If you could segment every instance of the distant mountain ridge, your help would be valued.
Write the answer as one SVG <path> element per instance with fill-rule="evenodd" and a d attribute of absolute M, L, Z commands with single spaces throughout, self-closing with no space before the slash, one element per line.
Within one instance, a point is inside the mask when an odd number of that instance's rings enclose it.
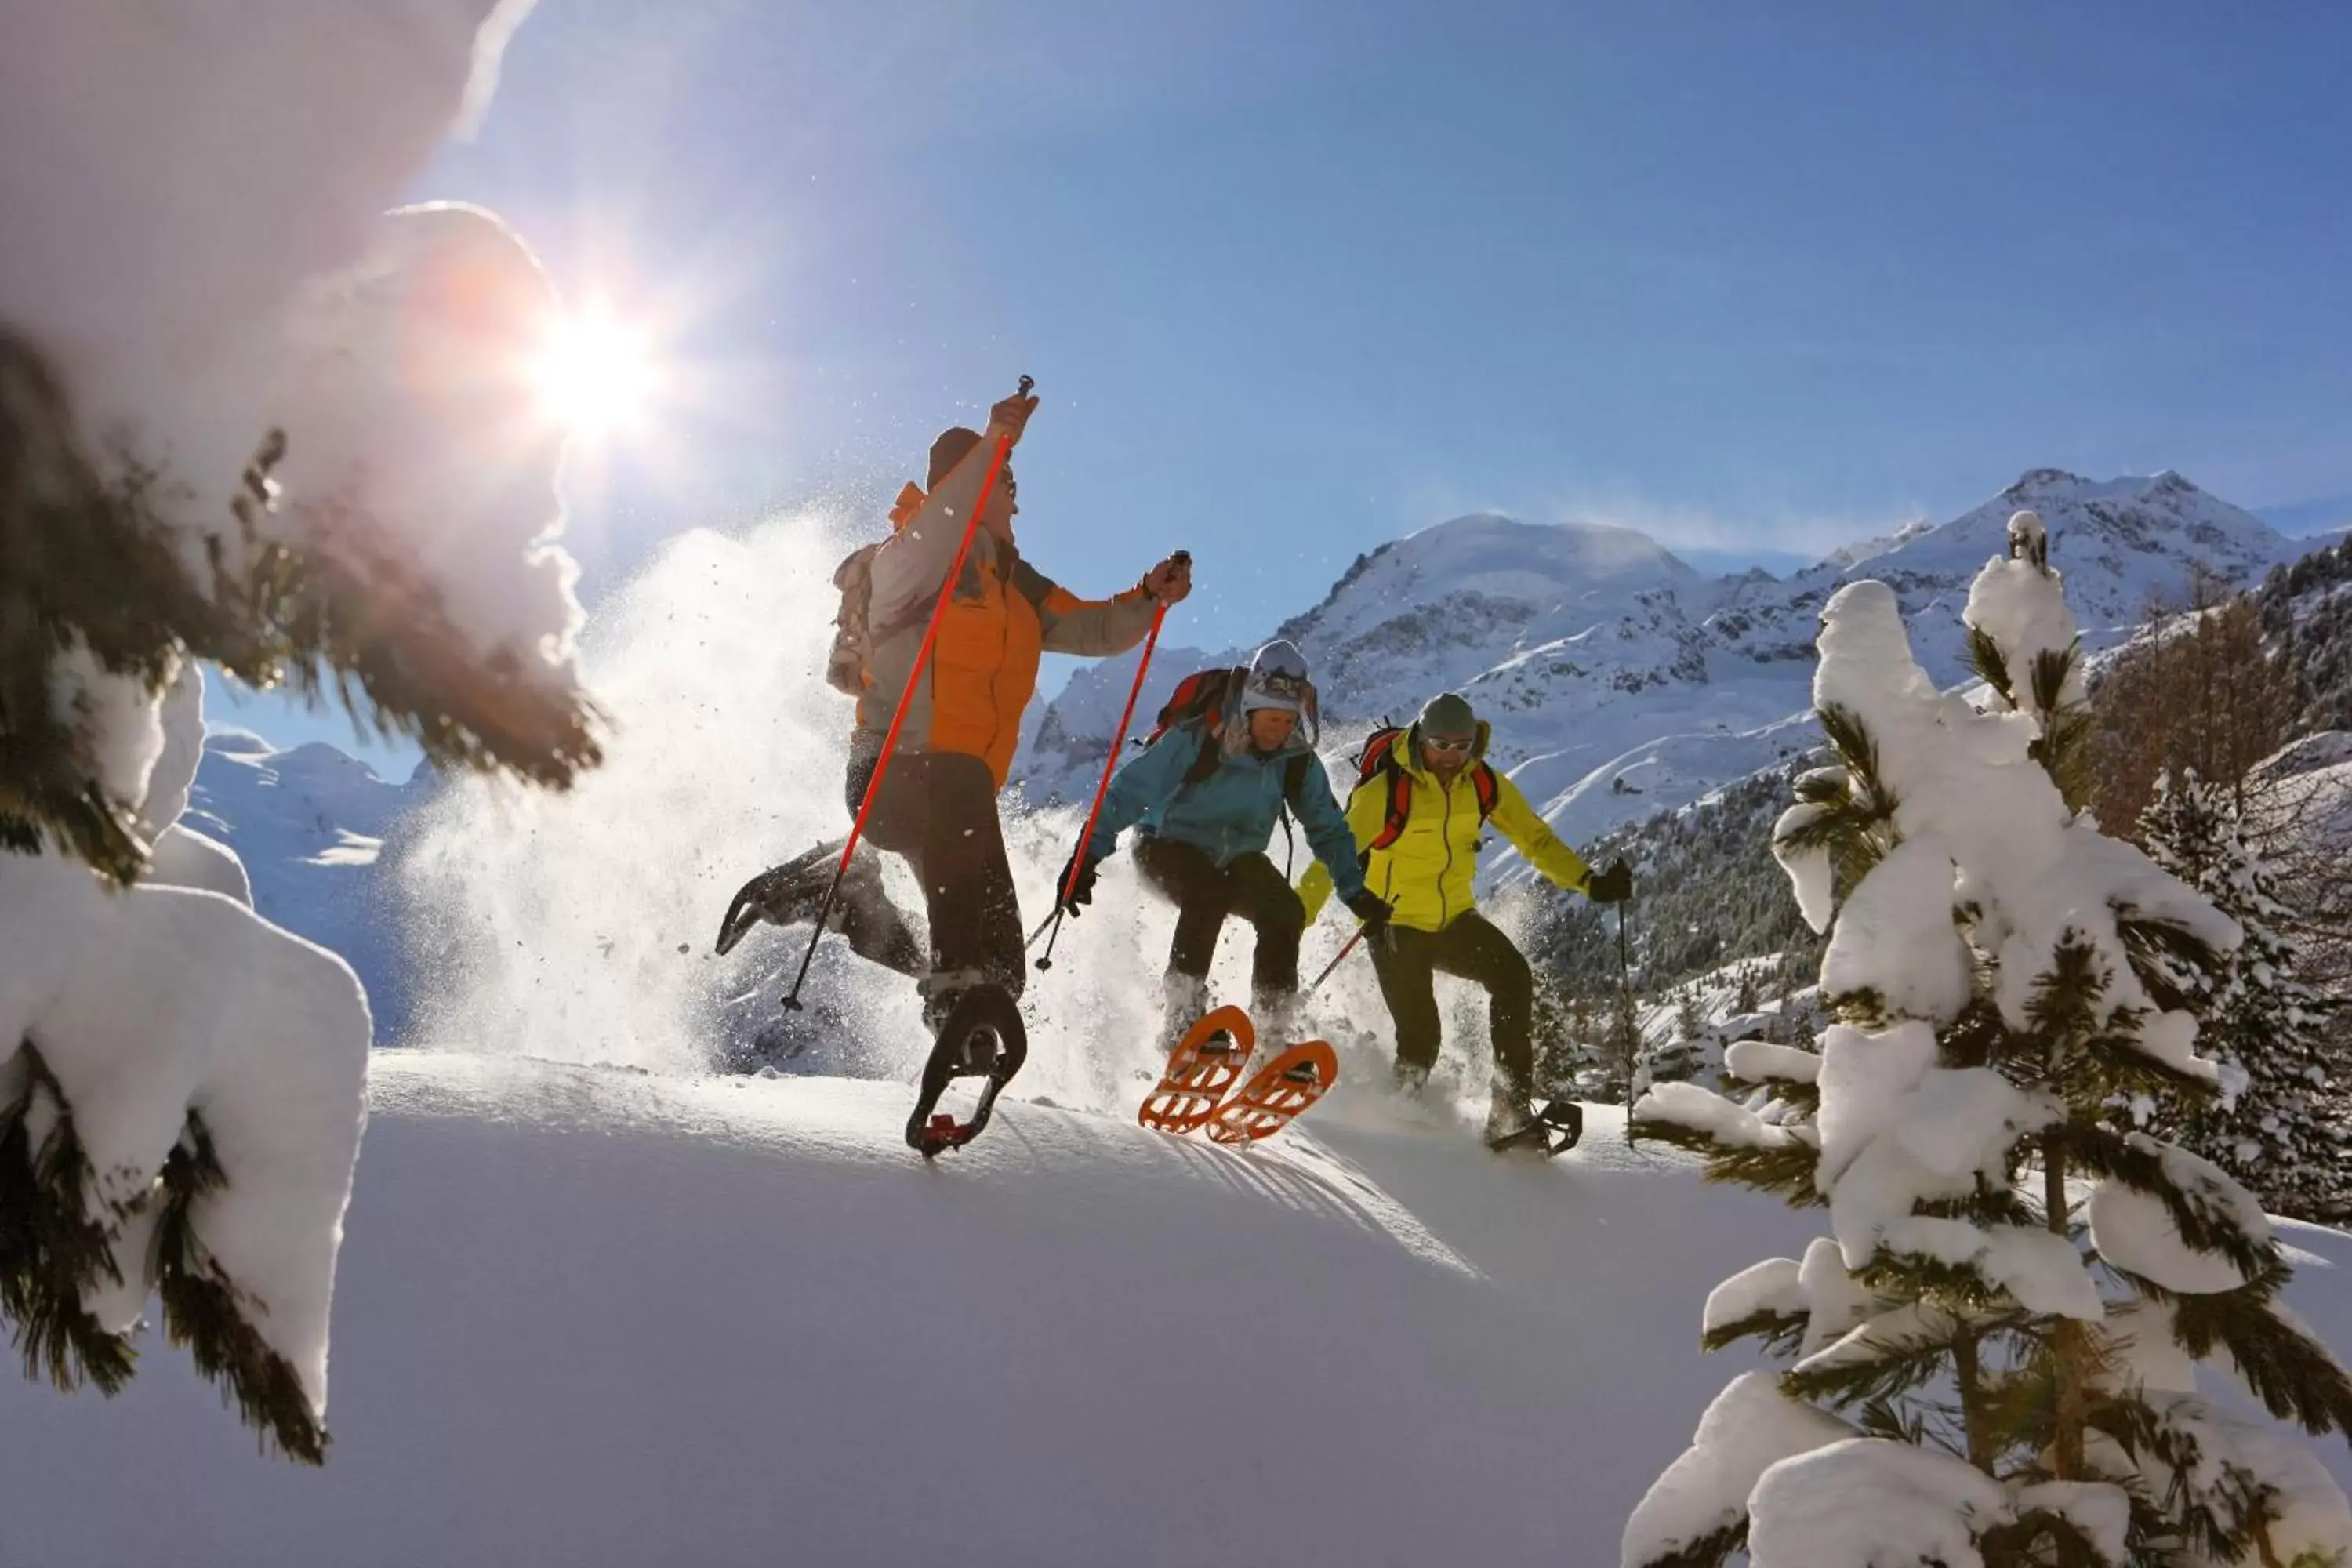
<path fill-rule="evenodd" d="M 2055 468 L 2035 468 L 1975 509 L 1937 526 L 1915 521 L 1885 537 L 1849 546 L 1784 579 L 1760 571 L 1709 578 L 1638 531 L 1583 523 L 1532 524 L 1486 512 L 1454 519 L 1360 555 L 1319 603 L 1275 628 L 1302 646 L 1315 669 L 1328 729 L 1322 748 L 1331 762 L 1381 717 L 1405 718 L 1437 689 L 1461 689 L 1496 724 L 1495 758 L 1572 842 L 1700 795 L 1804 748 L 1818 612 L 1838 587 L 1864 576 L 1886 581 L 1899 595 L 1923 665 L 1947 685 L 1966 678 L 1961 607 L 1982 563 L 2005 552 L 2007 517 L 2023 507 L 2041 512 L 2088 646 L 2095 650 L 2126 636 L 2155 594 L 2177 594 L 2198 567 L 2241 586 L 2299 552 L 2296 542 L 2176 473 L 2097 481 Z M 1135 667 L 1131 657 L 1081 669 L 1033 725 L 1014 771 L 1032 802 L 1082 799 L 1093 787 Z M 1162 649 L 1144 689 L 1147 713 L 1193 667 L 1247 657 L 1237 650 Z"/>

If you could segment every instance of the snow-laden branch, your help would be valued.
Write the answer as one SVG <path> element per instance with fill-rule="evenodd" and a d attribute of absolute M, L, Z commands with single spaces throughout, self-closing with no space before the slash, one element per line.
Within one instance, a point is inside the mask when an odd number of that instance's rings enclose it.
<path fill-rule="evenodd" d="M 362 716 L 417 738 L 429 757 L 561 785 L 597 760 L 593 711 L 576 679 L 571 563 L 555 549 L 562 439 L 530 375 L 558 312 L 553 289 L 520 239 L 481 210 L 441 205 L 385 213 L 444 136 L 484 100 L 519 0 L 257 0 L 0 4 L 0 1308 L 34 1369 L 112 1389 L 130 1372 L 131 1331 L 153 1298 L 165 1329 L 287 1452 L 315 1460 L 322 1451 L 331 1289 L 361 1127 L 370 1025 L 364 997 L 341 962 L 257 918 L 236 856 L 180 824 L 202 741 L 201 659 L 255 682 L 338 683 Z"/>

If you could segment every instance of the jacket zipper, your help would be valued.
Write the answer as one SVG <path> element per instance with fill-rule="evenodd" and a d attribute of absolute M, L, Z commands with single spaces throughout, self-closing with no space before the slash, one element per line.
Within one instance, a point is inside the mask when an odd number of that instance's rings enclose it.
<path fill-rule="evenodd" d="M 1450 823 L 1452 807 L 1450 781 L 1440 782 L 1444 808 L 1441 817 L 1441 836 L 1444 845 L 1444 860 L 1438 886 L 1440 903 L 1440 919 L 1438 930 L 1443 931 L 1449 921 L 1446 881 L 1450 874 L 1454 855 L 1451 840 Z"/>

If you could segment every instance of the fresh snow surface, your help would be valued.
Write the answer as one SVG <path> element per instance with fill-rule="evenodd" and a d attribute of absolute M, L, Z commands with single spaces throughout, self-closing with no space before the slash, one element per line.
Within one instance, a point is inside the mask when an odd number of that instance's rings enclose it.
<path fill-rule="evenodd" d="M 1687 1158 L 1622 1143 L 1621 1117 L 1594 1107 L 1581 1148 L 1549 1163 L 1493 1157 L 1477 1144 L 1474 1108 L 1434 1126 L 1400 1124 L 1380 1093 L 1340 1089 L 1279 1140 L 1240 1155 L 1106 1116 L 1009 1099 L 981 1142 L 927 1167 L 899 1143 L 906 1086 L 826 1079 L 688 1079 L 480 1057 L 377 1052 L 366 1146 L 336 1299 L 334 1441 L 323 1473 L 264 1459 L 178 1358 L 160 1354 L 114 1402 L 0 1379 L 0 1561 L 69 1568 L 165 1560 L 203 1567 L 748 1563 L 1184 1564 L 1255 1557 L 1314 1563 L 1610 1564 L 1622 1523 L 1742 1357 L 1696 1350 L 1700 1306 L 1727 1260 L 1763 1241 L 1794 1249 L 1806 1222 L 1762 1195 L 1705 1185 Z"/>
<path fill-rule="evenodd" d="M 1581 1147 L 1550 1164 L 1491 1157 L 1476 1145 L 1475 1106 L 1412 1126 L 1353 1079 L 1281 1138 L 1244 1155 L 1137 1129 L 1124 1100 L 1107 1114 L 1047 1106 L 1019 1082 L 982 1141 L 927 1168 L 898 1143 L 907 1086 L 819 1078 L 688 1078 L 471 1055 L 381 1050 L 336 1295 L 334 1446 L 319 1474 L 261 1458 L 181 1358 L 160 1352 L 114 1402 L 0 1379 L 0 1562 L 86 1568 L 165 1558 L 203 1568 L 648 1563 L 887 1564 L 949 1555 L 980 1565 L 1186 1564 L 1255 1553 L 1307 1565 L 1472 1561 L 1511 1568 L 1608 1568 L 1625 1542 L 1666 1540 L 1725 1522 L 1768 1465 L 1851 1434 L 1782 1398 L 1741 1352 L 1700 1355 L 1696 1333 L 1713 1282 L 1762 1248 L 1794 1255 L 1816 1329 L 1834 1340 L 1868 1308 L 1812 1221 L 1757 1193 L 1702 1184 L 1693 1161 L 1622 1143 L 1622 1118 L 1596 1106 Z M 2285 1225 L 2298 1268 L 2288 1296 L 2324 1337 L 2352 1337 L 2352 1235 Z M 2352 1476 L 2352 1449 L 2288 1438 L 2337 1477 Z M 108 1477 L 107 1507 L 83 1507 L 89 1475 Z M 1685 1455 L 1694 1425 L 1721 1439 Z"/>

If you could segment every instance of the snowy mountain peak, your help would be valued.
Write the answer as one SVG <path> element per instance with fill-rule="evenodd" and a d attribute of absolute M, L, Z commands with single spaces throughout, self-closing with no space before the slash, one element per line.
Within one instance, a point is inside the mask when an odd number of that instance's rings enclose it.
<path fill-rule="evenodd" d="M 1453 600 L 1467 610 L 1508 604 L 1538 615 L 1604 589 L 1617 595 L 1659 587 L 1695 588 L 1706 580 L 1653 539 L 1632 529 L 1581 522 L 1531 524 L 1495 512 L 1464 515 L 1381 545 L 1355 562 L 1318 607 L 1285 624 L 1278 634 L 1295 640 L 1343 638 L 1370 630 L 1400 605 L 1433 606 Z"/>
<path fill-rule="evenodd" d="M 1864 573 L 1885 578 L 1905 596 L 1906 617 L 1915 616 L 1964 585 L 1986 559 L 2007 552 L 2009 516 L 2025 507 L 2038 512 L 2052 542 L 2052 563 L 2065 574 L 2067 597 L 2094 647 L 2138 621 L 2153 597 L 2177 595 L 2199 569 L 2236 584 L 2249 583 L 2298 551 L 2294 544 L 2251 513 L 2218 499 L 2174 471 L 2096 481 L 2056 468 L 2035 468 L 1977 509 L 1867 561 Z M 1958 639 L 1938 637 L 1931 626 L 1923 659 L 1940 681 L 1958 679 Z M 1856 569 L 1826 563 L 1798 580 L 1822 588 L 1852 578 Z"/>
<path fill-rule="evenodd" d="M 2264 522 L 2172 472 L 2100 480 L 2042 467 L 1965 514 L 1937 525 L 1921 520 L 1841 550 L 1784 581 L 1759 574 L 1709 579 L 1640 532 L 1585 523 L 1531 524 L 1490 512 L 1454 518 L 1360 555 L 1318 604 L 1278 628 L 1305 650 L 1321 691 L 1333 755 L 1382 716 L 1406 716 L 1436 690 L 1460 689 L 1496 724 L 1494 755 L 1565 836 L 1577 842 L 1617 821 L 1692 798 L 1809 745 L 1810 682 L 1820 609 L 1841 585 L 1867 576 L 1895 590 L 1919 661 L 1944 685 L 1968 676 L 1960 615 L 1972 579 L 1987 560 L 2007 553 L 2009 516 L 2027 507 L 2040 513 L 2087 647 L 2096 650 L 2126 634 L 2157 595 L 2177 595 L 2199 569 L 2237 584 L 2252 582 L 2295 548 Z M 1125 658 L 1081 670 L 1038 723 L 1017 767 L 1033 802 L 1081 798 L 1092 789 L 1135 666 Z M 1178 661 L 1164 648 L 1143 694 L 1145 712 L 1207 654 Z"/>

